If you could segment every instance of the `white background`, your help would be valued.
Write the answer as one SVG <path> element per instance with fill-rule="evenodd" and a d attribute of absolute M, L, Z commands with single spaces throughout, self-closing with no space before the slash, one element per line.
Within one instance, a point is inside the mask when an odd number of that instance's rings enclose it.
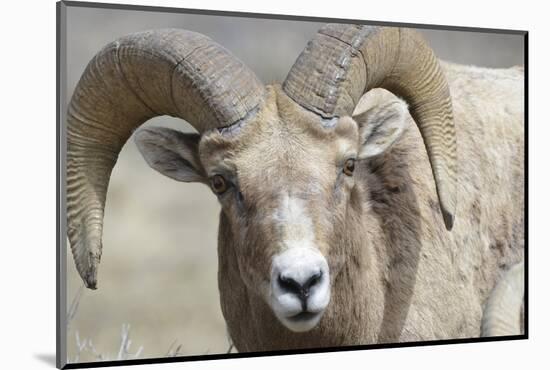
<path fill-rule="evenodd" d="M 54 0 L 12 1 L 2 3 L 0 71 L 1 127 L 0 157 L 2 161 L 1 200 L 0 308 L 1 368 L 53 368 L 55 349 L 55 211 L 56 207 L 55 188 L 55 85 L 55 4 Z M 288 356 L 141 366 L 140 369 L 278 369 L 282 367 L 319 368 L 396 368 L 449 369 L 482 368 L 516 369 L 523 365 L 534 368 L 547 366 L 550 337 L 548 321 L 549 305 L 547 279 L 549 249 L 545 214 L 549 205 L 547 164 L 550 127 L 543 112 L 547 109 L 549 56 L 548 11 L 542 3 L 465 0 L 451 2 L 435 1 L 367 1 L 339 0 L 334 2 L 283 0 L 267 2 L 240 0 L 196 0 L 190 1 L 130 0 L 134 4 L 342 18 L 529 30 L 529 191 L 530 339 L 526 341 L 469 344 Z M 110 0 L 114 3 L 126 3 L 122 1 Z"/>

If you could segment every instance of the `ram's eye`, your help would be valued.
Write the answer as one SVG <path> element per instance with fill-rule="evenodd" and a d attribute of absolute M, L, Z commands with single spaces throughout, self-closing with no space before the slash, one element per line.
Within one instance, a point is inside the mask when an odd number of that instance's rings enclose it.
<path fill-rule="evenodd" d="M 216 194 L 221 194 L 225 192 L 226 191 L 228 187 L 227 182 L 223 176 L 219 175 L 215 175 L 210 179 L 212 191 L 213 190 Z"/>
<path fill-rule="evenodd" d="M 355 159 L 347 159 L 344 165 L 343 172 L 348 176 L 352 176 L 353 173 L 355 169 Z"/>

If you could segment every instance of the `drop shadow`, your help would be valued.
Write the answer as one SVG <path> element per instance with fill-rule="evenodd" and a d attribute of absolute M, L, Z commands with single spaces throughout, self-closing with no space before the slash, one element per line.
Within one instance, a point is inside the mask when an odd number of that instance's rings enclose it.
<path fill-rule="evenodd" d="M 39 360 L 45 364 L 54 367 L 56 367 L 56 355 L 51 353 L 42 353 L 38 354 L 34 354 L 34 358 L 35 358 Z"/>

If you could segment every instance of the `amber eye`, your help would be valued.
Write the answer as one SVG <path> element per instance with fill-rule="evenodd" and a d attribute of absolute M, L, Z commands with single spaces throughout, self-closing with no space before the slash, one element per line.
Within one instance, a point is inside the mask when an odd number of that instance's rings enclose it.
<path fill-rule="evenodd" d="M 349 159 L 345 161 L 343 172 L 348 176 L 352 176 L 353 173 L 355 169 L 355 159 Z"/>
<path fill-rule="evenodd" d="M 211 179 L 211 186 L 213 190 L 216 194 L 220 194 L 224 193 L 227 189 L 227 183 L 223 176 L 219 175 L 214 175 Z"/>

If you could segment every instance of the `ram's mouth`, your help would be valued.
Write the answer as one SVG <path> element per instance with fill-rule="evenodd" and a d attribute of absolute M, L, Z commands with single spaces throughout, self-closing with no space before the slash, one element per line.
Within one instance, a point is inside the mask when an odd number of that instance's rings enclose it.
<path fill-rule="evenodd" d="M 308 321 L 318 317 L 322 312 L 317 312 L 303 311 L 293 316 L 287 317 L 288 320 L 297 322 L 304 321 Z"/>
<path fill-rule="evenodd" d="M 323 314 L 324 310 L 315 312 L 307 311 L 303 311 L 297 314 L 290 316 L 283 317 L 279 317 L 279 319 L 284 326 L 290 330 L 294 332 L 305 332 L 311 330 L 317 326 Z"/>

